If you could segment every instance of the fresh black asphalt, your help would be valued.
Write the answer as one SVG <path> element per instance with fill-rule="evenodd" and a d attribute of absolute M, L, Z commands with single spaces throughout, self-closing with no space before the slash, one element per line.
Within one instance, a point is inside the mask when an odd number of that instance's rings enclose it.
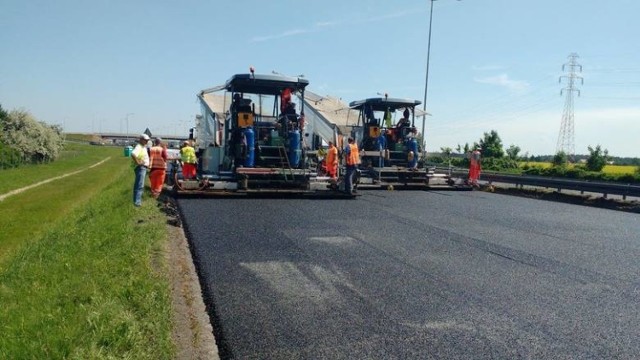
<path fill-rule="evenodd" d="M 640 217 L 636 214 L 480 192 L 368 191 L 355 200 L 262 199 L 179 199 L 179 204 L 214 325 L 223 358 L 254 359 L 640 359 Z"/>

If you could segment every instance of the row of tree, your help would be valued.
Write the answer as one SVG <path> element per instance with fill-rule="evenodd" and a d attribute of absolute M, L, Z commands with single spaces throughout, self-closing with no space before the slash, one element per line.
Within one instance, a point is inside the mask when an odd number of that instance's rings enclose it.
<path fill-rule="evenodd" d="M 451 165 L 464 167 L 468 166 L 469 161 L 467 156 L 463 156 L 478 148 L 481 150 L 483 161 L 483 168 L 487 170 L 510 171 L 508 170 L 519 169 L 519 161 L 523 161 L 531 160 L 528 155 L 521 157 L 520 154 L 521 148 L 515 145 L 511 145 L 505 150 L 503 146 L 502 141 L 497 131 L 491 130 L 489 133 L 485 132 L 482 138 L 471 146 L 467 143 L 463 146 L 458 144 L 455 150 L 449 147 L 441 147 L 442 158 L 434 157 L 428 160 L 435 162 L 449 162 Z M 588 146 L 589 154 L 584 165 L 585 171 L 600 172 L 610 159 L 607 149 L 602 149 L 599 144 L 595 147 Z M 566 166 L 569 162 L 569 157 L 564 152 L 559 152 L 549 160 L 556 166 Z"/>
<path fill-rule="evenodd" d="M 0 106 L 0 128 L 2 131 L 0 135 L 0 168 L 8 168 L 17 167 L 23 164 L 32 163 L 40 163 L 52 161 L 58 158 L 63 147 L 64 138 L 63 134 L 63 130 L 60 126 L 47 124 L 34 118 L 28 111 L 22 110 L 13 110 L 8 112 Z"/>

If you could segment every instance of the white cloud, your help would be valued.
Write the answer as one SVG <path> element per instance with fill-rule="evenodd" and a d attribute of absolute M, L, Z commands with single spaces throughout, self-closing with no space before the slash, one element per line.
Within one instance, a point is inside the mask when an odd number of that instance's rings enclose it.
<path fill-rule="evenodd" d="M 300 28 L 286 31 L 279 34 L 261 36 L 257 36 L 250 39 L 250 42 L 261 42 L 278 39 L 291 36 L 320 31 L 320 29 L 324 29 L 346 23 L 347 24 L 362 23 L 373 22 L 403 17 L 424 11 L 420 9 L 412 9 L 379 16 L 375 16 L 367 18 L 354 19 L 345 21 L 337 21 L 332 20 L 316 22 L 311 28 Z"/>
<path fill-rule="evenodd" d="M 298 35 L 310 32 L 312 30 L 306 29 L 292 29 L 294 30 L 289 30 L 279 34 L 273 35 L 260 36 L 252 38 L 250 41 L 253 42 L 261 42 L 276 39 L 292 36 Z"/>
<path fill-rule="evenodd" d="M 327 27 L 334 26 L 340 23 L 336 21 L 323 21 L 321 22 L 316 22 L 315 25 L 317 27 Z"/>
<path fill-rule="evenodd" d="M 509 78 L 507 74 L 501 74 L 496 76 L 490 77 L 478 78 L 474 78 L 474 81 L 481 83 L 500 86 L 504 87 L 512 91 L 521 91 L 525 90 L 529 88 L 529 83 L 525 81 L 519 80 L 513 80 Z"/>
<path fill-rule="evenodd" d="M 374 16 L 364 19 L 363 22 L 372 22 L 390 19 L 403 17 L 417 13 L 423 12 L 423 10 L 419 9 L 413 9 L 411 10 L 406 10 L 384 15 Z"/>

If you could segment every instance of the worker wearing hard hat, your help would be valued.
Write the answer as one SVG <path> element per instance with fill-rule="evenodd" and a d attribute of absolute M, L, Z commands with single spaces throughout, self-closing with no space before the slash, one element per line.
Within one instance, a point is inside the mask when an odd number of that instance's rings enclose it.
<path fill-rule="evenodd" d="M 141 206 L 142 195 L 144 188 L 144 183 L 147 169 L 150 164 L 150 158 L 146 146 L 150 138 L 145 134 L 141 134 L 136 145 L 131 153 L 132 165 L 134 169 L 135 177 L 133 189 L 133 201 L 135 206 L 137 207 Z"/>
<path fill-rule="evenodd" d="M 196 166 L 197 160 L 195 150 L 191 145 L 189 141 L 184 141 L 180 151 L 183 177 L 185 180 L 195 178 L 196 176 Z"/>

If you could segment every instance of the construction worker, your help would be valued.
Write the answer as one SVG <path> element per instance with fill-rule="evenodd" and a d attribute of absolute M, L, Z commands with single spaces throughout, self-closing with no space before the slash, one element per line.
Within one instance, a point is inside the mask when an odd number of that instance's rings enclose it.
<path fill-rule="evenodd" d="M 134 169 L 135 178 L 133 188 L 133 202 L 136 207 L 140 207 L 143 192 L 146 173 L 148 166 L 149 168 L 150 161 L 146 146 L 150 138 L 145 134 L 141 134 L 136 145 L 131 153 L 132 165 Z"/>
<path fill-rule="evenodd" d="M 480 175 L 481 167 L 481 152 L 479 147 L 476 147 L 474 151 L 470 153 L 469 183 L 474 186 L 478 186 L 478 180 Z"/>
<path fill-rule="evenodd" d="M 329 141 L 329 148 L 325 159 L 325 163 L 327 172 L 332 179 L 334 179 L 337 177 L 338 161 L 338 150 L 332 141 Z"/>
<path fill-rule="evenodd" d="M 182 167 L 183 179 L 188 180 L 196 177 L 196 165 L 197 161 L 196 157 L 195 150 L 191 145 L 189 141 L 184 141 L 180 151 Z"/>
<path fill-rule="evenodd" d="M 359 150 L 353 138 L 349 136 L 348 140 L 348 144 L 345 148 L 344 152 L 346 159 L 345 191 L 350 195 L 352 195 L 354 191 L 353 188 L 353 178 L 358 166 L 360 163 Z"/>
<path fill-rule="evenodd" d="M 162 190 L 166 175 L 167 153 L 166 147 L 161 138 L 155 138 L 153 142 L 154 144 L 150 150 L 150 179 L 151 191 L 153 198 L 158 198 Z"/>

